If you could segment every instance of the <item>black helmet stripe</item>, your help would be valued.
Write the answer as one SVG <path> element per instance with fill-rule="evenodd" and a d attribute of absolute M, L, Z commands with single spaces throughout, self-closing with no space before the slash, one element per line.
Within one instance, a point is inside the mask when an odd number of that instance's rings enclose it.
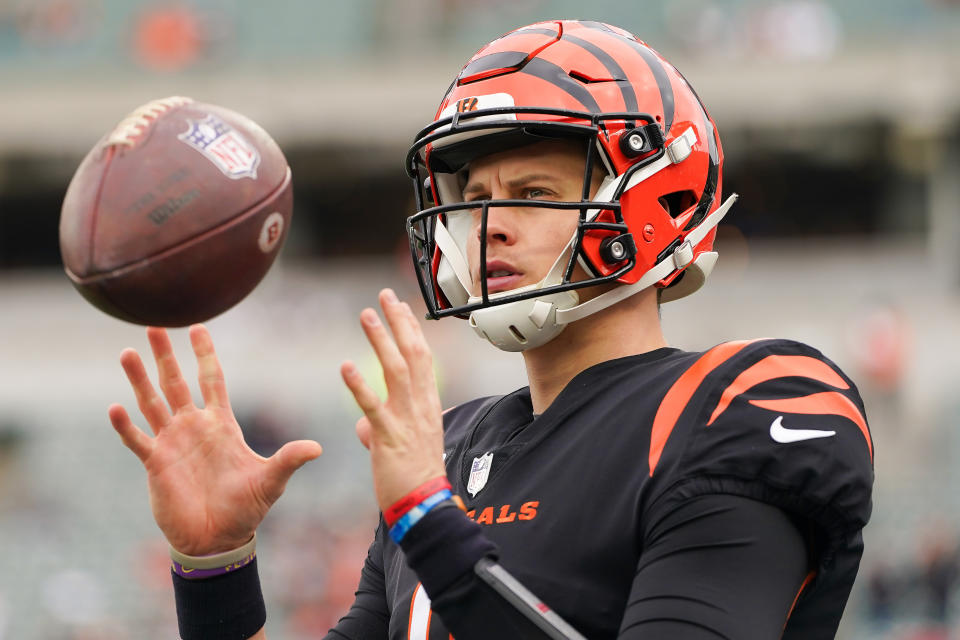
<path fill-rule="evenodd" d="M 569 77 L 562 68 L 541 58 L 533 58 L 525 64 L 520 72 L 540 78 L 552 84 L 567 93 L 583 105 L 586 110 L 592 113 L 599 113 L 601 110 L 599 105 L 591 94 L 578 82 Z"/>
<path fill-rule="evenodd" d="M 463 68 L 457 79 L 459 85 L 462 79 L 471 77 L 483 72 L 501 70 L 503 74 L 509 73 L 517 70 L 526 64 L 528 53 L 520 51 L 502 51 L 481 57 L 471 62 Z"/>
<path fill-rule="evenodd" d="M 674 69 L 697 100 L 706 127 L 710 134 L 708 142 L 710 156 L 712 163 L 718 163 L 719 159 L 717 139 L 716 131 L 703 103 L 696 91 L 679 70 Z"/>
<path fill-rule="evenodd" d="M 601 62 L 617 83 L 621 91 L 626 111 L 633 112 L 639 110 L 636 93 L 625 72 L 612 56 L 594 43 L 566 33 L 562 39 L 577 45 L 589 52 Z"/>
<path fill-rule="evenodd" d="M 684 231 L 688 231 L 698 225 L 709 212 L 716 194 L 719 180 L 719 147 L 716 129 L 699 96 L 687 80 L 680 72 L 676 71 L 696 99 L 704 125 L 704 133 L 707 140 L 709 160 L 709 165 L 705 185 L 696 209 L 688 222 L 684 227 Z"/>
<path fill-rule="evenodd" d="M 522 72 L 545 80 L 567 93 L 581 103 L 586 110 L 592 113 L 600 113 L 600 107 L 591 94 L 578 82 L 569 77 L 562 68 L 541 58 L 535 57 L 526 61 L 527 53 L 518 51 L 505 51 L 488 55 L 475 60 L 462 70 L 458 78 L 458 84 L 463 85 L 462 78 L 467 78 L 479 73 L 503 69 L 502 73 L 496 73 L 492 75 L 504 75 L 515 72 Z"/>
<path fill-rule="evenodd" d="M 719 155 L 717 133 L 702 102 L 693 88 L 679 72 L 674 69 L 696 98 L 704 124 L 704 133 L 708 147 L 709 165 L 705 184 L 695 211 L 683 230 L 689 230 L 698 225 L 708 213 L 715 198 L 719 180 Z M 602 23 L 593 21 L 580 21 L 584 26 L 611 34 L 619 37 L 641 55 L 653 74 L 660 92 L 664 111 L 664 132 L 668 134 L 674 118 L 675 106 L 673 89 L 663 63 L 651 50 L 635 40 L 620 35 Z M 566 34 L 563 39 L 571 39 Z"/>
<path fill-rule="evenodd" d="M 674 116 L 674 100 L 673 89 L 666 71 L 658 57 L 649 49 L 637 41 L 619 34 L 602 23 L 591 21 L 581 21 L 580 24 L 596 30 L 602 31 L 618 38 L 632 47 L 645 61 L 653 74 L 661 96 L 664 114 L 663 128 L 665 134 L 670 132 Z"/>
<path fill-rule="evenodd" d="M 683 231 L 688 231 L 696 226 L 700 223 L 710 210 L 715 196 L 718 185 L 719 173 L 719 165 L 711 156 L 706 179 L 705 185 L 695 211 L 688 222 L 684 227 Z M 715 146 L 715 134 L 710 134 L 711 139 L 710 146 Z"/>
<path fill-rule="evenodd" d="M 489 54 L 471 61 L 462 69 L 455 82 L 459 83 L 462 78 L 467 78 L 482 72 L 500 69 L 505 69 L 504 73 L 519 70 L 526 62 L 531 53 L 520 51 L 511 51 L 507 50 Z M 513 31 L 502 36 L 497 42 L 519 35 L 535 34 L 546 35 L 555 38 L 560 37 L 560 31 L 545 28 L 534 28 Z"/>
<path fill-rule="evenodd" d="M 624 38 L 623 40 L 636 50 L 648 65 L 656 81 L 661 97 L 663 107 L 664 119 L 663 125 L 664 133 L 668 134 L 673 123 L 675 107 L 673 88 L 667 73 L 658 57 L 648 48 L 638 42 Z"/>

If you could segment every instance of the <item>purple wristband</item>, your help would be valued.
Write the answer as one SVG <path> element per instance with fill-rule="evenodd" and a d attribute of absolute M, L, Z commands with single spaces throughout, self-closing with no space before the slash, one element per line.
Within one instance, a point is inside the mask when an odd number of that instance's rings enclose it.
<path fill-rule="evenodd" d="M 190 580 L 206 579 L 234 572 L 252 563 L 256 557 L 256 534 L 249 541 L 240 547 L 225 552 L 202 556 L 193 556 L 185 554 L 171 547 L 171 568 L 174 573 L 183 578 Z"/>
<path fill-rule="evenodd" d="M 247 566 L 256 558 L 256 552 L 254 551 L 240 560 L 220 567 L 205 569 L 199 569 L 187 567 L 175 560 L 171 561 L 172 570 L 178 575 L 186 579 L 203 579 L 225 574 Z"/>

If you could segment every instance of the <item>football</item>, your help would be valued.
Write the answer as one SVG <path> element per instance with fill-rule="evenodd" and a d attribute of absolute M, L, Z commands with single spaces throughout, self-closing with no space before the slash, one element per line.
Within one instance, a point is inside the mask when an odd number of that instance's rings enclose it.
<path fill-rule="evenodd" d="M 111 315 L 136 324 L 179 327 L 210 319 L 230 308 L 247 296 L 268 272 L 289 231 L 293 202 L 290 168 L 279 146 L 262 128 L 241 113 L 178 96 L 151 101 L 131 113 L 100 140 L 81 162 L 69 185 L 63 201 L 59 231 L 60 248 L 65 270 L 74 285 L 91 304 Z"/>

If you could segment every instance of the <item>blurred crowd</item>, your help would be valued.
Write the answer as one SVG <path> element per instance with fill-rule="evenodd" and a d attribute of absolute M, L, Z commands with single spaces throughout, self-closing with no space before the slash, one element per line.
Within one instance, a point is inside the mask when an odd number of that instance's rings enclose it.
<path fill-rule="evenodd" d="M 725 339 L 774 335 L 810 341 L 839 362 L 862 388 L 877 447 L 877 499 L 861 572 L 839 636 L 842 640 L 960 640 L 960 422 L 960 399 L 956 392 L 960 330 L 956 173 L 960 107 L 950 102 L 956 68 L 917 67 L 908 76 L 885 76 L 879 92 L 895 106 L 831 122 L 839 106 L 823 102 L 837 85 L 825 84 L 812 104 L 804 86 L 792 101 L 811 122 L 774 122 L 766 132 L 756 112 L 731 111 L 732 127 L 722 117 L 729 182 L 745 197 L 717 235 L 721 260 L 709 288 L 663 310 L 669 338 L 680 347 L 700 350 Z M 349 65 L 379 55 L 463 58 L 493 35 L 540 18 L 589 16 L 622 24 L 667 53 L 707 64 L 704 81 L 726 64 L 725 82 L 736 80 L 748 62 L 761 67 L 790 62 L 824 77 L 842 55 L 863 42 L 866 64 L 900 44 L 908 61 L 915 47 L 940 40 L 953 47 L 960 32 L 960 0 L 670 0 L 640 4 L 630 0 L 366 0 L 327 2 L 299 0 L 292 11 L 252 0 L 0 0 L 0 119 L 19 144 L 44 132 L 21 134 L 3 110 L 25 93 L 65 111 L 76 86 L 99 92 L 118 69 L 165 79 L 212 70 L 210 84 L 245 83 L 254 64 L 265 79 L 287 64 Z M 97 315 L 71 290 L 56 265 L 51 269 L 0 269 L 0 572 L 0 640 L 156 640 L 177 637 L 167 547 L 151 519 L 141 468 L 108 428 L 104 408 L 126 388 L 115 357 L 133 334 Z M 264 285 L 216 330 L 219 342 L 238 365 L 227 370 L 247 439 L 264 456 L 292 437 L 317 437 L 327 451 L 319 463 L 305 467 L 264 525 L 260 544 L 270 637 L 283 640 L 320 638 L 349 605 L 376 521 L 364 452 L 351 433 L 356 413 L 335 375 L 340 356 L 366 353 L 354 312 L 388 279 L 410 276 L 404 248 L 402 256 L 357 257 L 334 264 L 310 255 L 309 278 L 293 286 L 292 270 L 281 261 Z M 332 171 L 319 160 L 321 148 L 339 171 L 329 180 L 350 186 L 342 203 L 322 193 L 308 210 L 309 184 L 299 183 L 296 234 L 315 225 L 324 247 L 344 245 L 354 220 L 352 240 L 361 245 L 375 218 L 358 216 L 355 203 L 385 184 L 381 174 L 371 179 L 357 158 L 379 163 L 389 145 L 405 144 L 415 131 L 394 131 L 389 142 L 345 159 L 318 141 L 319 123 L 296 134 L 313 140 L 301 152 L 300 178 Z M 508 392 L 516 377 L 452 319 L 429 329 L 448 406 L 471 394 Z M 31 200 L 29 167 L 76 166 L 77 158 L 64 158 L 56 132 L 51 155 L 0 145 L 0 221 L 54 219 L 47 232 L 54 246 L 56 211 L 44 211 Z M 901 121 L 896 99 L 915 78 L 928 72 L 946 83 L 934 96 L 950 126 Z M 0 224 L 0 266 L 8 249 L 39 233 L 36 228 Z M 288 116 L 283 100 L 270 96 L 276 122 Z M 316 361 L 331 364 L 332 378 L 322 378 Z M 66 185 L 59 182 L 43 203 L 58 199 Z M 393 104 L 376 95 L 374 114 Z M 92 143 L 99 132 L 82 132 L 82 147 Z M 118 116 L 141 101 L 113 105 Z M 768 102 L 779 98 L 762 86 L 757 90 Z M 386 164 L 399 175 L 401 154 Z M 401 202 L 393 215 L 402 236 Z M 62 92 L 35 91 L 53 82 Z M 414 300 L 416 284 L 400 282 Z M 312 245 L 292 236 L 289 247 Z M 444 84 L 426 102 L 434 106 Z"/>
<path fill-rule="evenodd" d="M 0 3 L 0 66 L 5 58 L 32 61 L 66 51 L 79 52 L 91 60 L 106 47 L 149 70 L 174 73 L 213 60 L 229 64 L 265 43 L 295 56 L 283 33 L 256 29 L 259 13 L 254 2 L 215 0 L 154 0 L 128 3 L 117 0 L 5 0 Z M 591 9 L 600 20 L 612 12 L 623 14 L 619 22 L 642 33 L 655 33 L 660 46 L 682 55 L 735 58 L 765 57 L 774 60 L 825 60 L 835 55 L 849 38 L 858 39 L 896 29 L 935 28 L 956 19 L 949 12 L 958 6 L 958 0 L 926 0 L 922 3 L 821 0 L 665 0 L 633 15 L 622 12 L 617 0 L 598 0 Z M 582 3 L 572 0 L 484 0 L 478 3 L 461 0 L 358 0 L 346 8 L 327 6 L 323 11 L 350 33 L 325 33 L 313 42 L 298 42 L 304 53 L 334 53 L 320 41 L 332 38 L 350 54 L 390 49 L 430 50 L 423 42 L 444 46 L 471 38 L 479 27 L 488 33 L 528 21 L 583 13 Z M 277 23 L 289 25 L 318 16 L 315 9 L 298 2 L 296 11 L 275 12 Z"/>
<path fill-rule="evenodd" d="M 874 636 L 891 640 L 948 640 L 955 637 L 960 617 L 960 537 L 952 526 L 944 524 L 932 524 L 922 535 L 913 555 L 908 558 L 877 562 L 861 578 L 866 601 L 868 625 Z"/>

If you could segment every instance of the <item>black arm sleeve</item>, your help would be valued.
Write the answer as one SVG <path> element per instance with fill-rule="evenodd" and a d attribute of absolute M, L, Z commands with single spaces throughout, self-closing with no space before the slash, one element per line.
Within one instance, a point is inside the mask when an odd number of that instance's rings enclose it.
<path fill-rule="evenodd" d="M 708 495 L 687 500 L 664 515 L 648 533 L 618 637 L 633 640 L 715 640 L 720 637 L 741 640 L 778 639 L 808 569 L 806 543 L 798 528 L 783 511 L 770 505 L 742 497 L 727 495 Z M 496 558 L 495 546 L 483 540 L 480 527 L 451 508 L 429 514 L 403 541 L 409 564 L 417 571 L 437 613 L 455 638 L 466 640 L 489 638 L 546 638 L 531 623 L 473 573 L 461 569 L 483 556 Z M 453 580 L 450 567 L 460 567 Z"/>
<path fill-rule="evenodd" d="M 546 638 L 524 617 L 474 573 L 474 567 L 481 558 L 497 559 L 497 547 L 483 535 L 481 527 L 455 508 L 438 508 L 430 512 L 406 534 L 401 543 L 408 564 L 417 574 L 425 591 L 431 600 L 431 608 L 443 620 L 444 625 L 457 640 L 477 640 L 493 638 Z"/>
<path fill-rule="evenodd" d="M 181 636 L 207 639 L 248 637 L 263 625 L 266 614 L 258 576 L 256 558 L 251 564 L 232 573 L 204 580 L 187 580 L 172 572 L 175 597 Z M 378 534 L 370 547 L 362 572 L 355 600 L 349 611 L 325 637 L 329 640 L 375 640 L 388 638 L 389 616 L 386 601 L 381 542 Z"/>
<path fill-rule="evenodd" d="M 773 640 L 780 637 L 792 606 L 808 572 L 807 543 L 797 526 L 783 511 L 771 505 L 739 496 L 716 494 L 689 499 L 673 508 L 646 532 L 644 546 L 621 626 L 620 638 L 691 640 Z"/>
<path fill-rule="evenodd" d="M 384 639 L 388 638 L 389 612 L 387 608 L 384 573 L 382 563 L 382 552 L 381 539 L 379 531 L 369 549 L 362 571 L 354 602 L 349 610 L 326 636 L 326 640 L 367 640 Z"/>

